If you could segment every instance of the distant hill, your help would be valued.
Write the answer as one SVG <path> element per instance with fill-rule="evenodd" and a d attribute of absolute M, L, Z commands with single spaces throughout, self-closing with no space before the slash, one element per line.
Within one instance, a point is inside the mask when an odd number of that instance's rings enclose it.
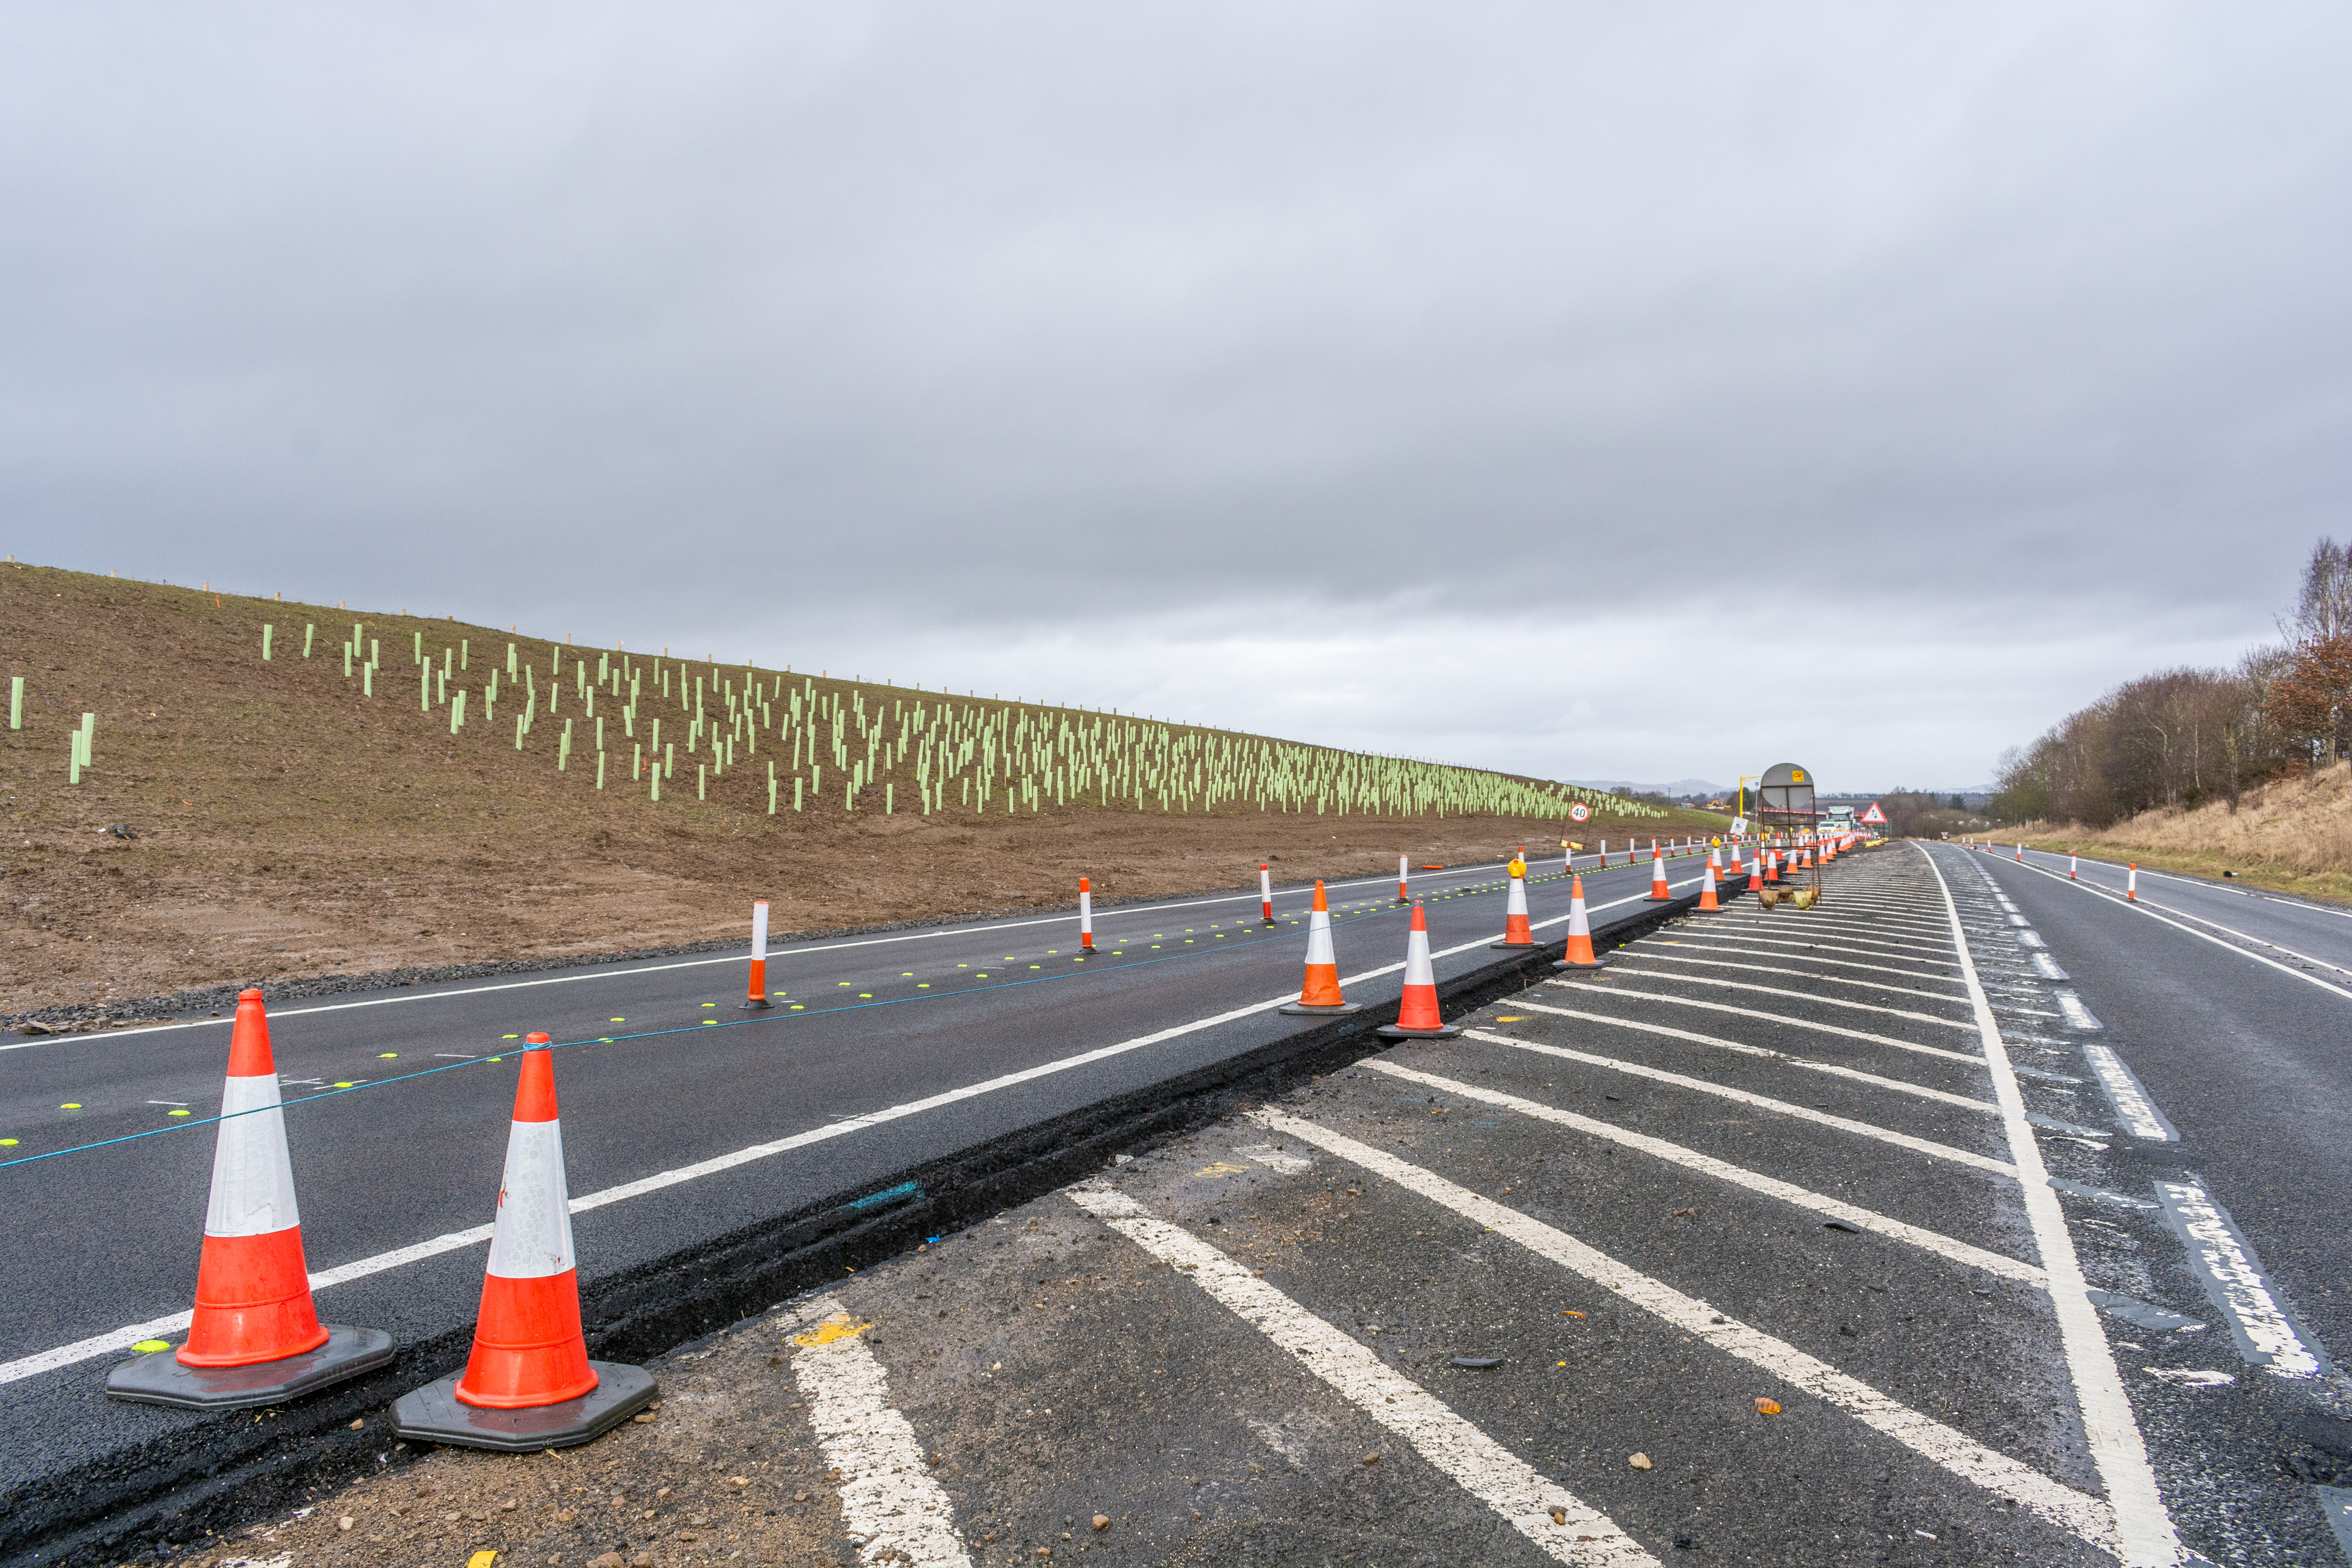
<path fill-rule="evenodd" d="M 1661 794 L 1673 798 L 1693 795 L 1727 795 L 1733 786 L 1720 784 L 1698 778 L 1686 778 L 1663 784 L 1641 783 L 1622 780 L 1607 781 L 1591 779 L 1564 781 L 1576 786 L 1608 791 L 1618 795 L 1633 796 L 1652 794 Z"/>

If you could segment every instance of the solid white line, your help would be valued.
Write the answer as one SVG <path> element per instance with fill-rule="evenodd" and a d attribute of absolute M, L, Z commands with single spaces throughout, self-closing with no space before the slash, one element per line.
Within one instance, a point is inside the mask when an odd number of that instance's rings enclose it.
<path fill-rule="evenodd" d="M 2168 1568 L 2180 1561 L 2180 1543 L 2157 1486 L 2144 1441 L 2095 1307 L 2091 1304 L 2063 1214 L 2043 1163 L 1999 1026 L 1965 946 L 1959 910 L 1935 855 L 1916 845 L 1944 891 L 1951 930 L 1959 950 L 1978 1029 L 2017 1170 L 2026 1215 L 2049 1282 L 2048 1288 L 2092 1454 L 2116 1512 L 2121 1556 L 2127 1568 Z"/>
<path fill-rule="evenodd" d="M 1717 1159 L 1671 1142 L 1519 1097 L 1420 1072 L 1376 1057 L 1355 1065 L 1609 1140 L 1811 1212 L 1837 1219 L 2011 1280 L 2040 1287 L 2043 1272 L 2036 1267 Z"/>
<path fill-rule="evenodd" d="M 1706 1080 L 1674 1073 L 1640 1064 L 1501 1035 L 1479 1028 L 1467 1028 L 1464 1037 L 1521 1050 L 1568 1059 L 1714 1096 L 1997 1174 L 2015 1176 L 2015 1166 L 1968 1151 Z"/>
<path fill-rule="evenodd" d="M 1612 1520 L 1534 1469 L 1420 1385 L 1391 1370 L 1364 1344 L 1315 1315 L 1225 1254 L 1175 1225 L 1151 1216 L 1135 1200 L 1100 1182 L 1091 1182 L 1066 1190 L 1077 1205 L 1151 1255 L 1182 1271 L 1213 1299 L 1257 1330 L 1365 1414 L 1404 1441 L 1555 1561 L 1600 1568 L 1658 1568 L 1658 1562 Z"/>
<path fill-rule="evenodd" d="M 352 1009 L 420 1003 L 596 980 L 613 980 L 678 970 L 750 962 L 748 940 L 743 952 L 660 963 L 615 965 L 444 991 L 416 992 L 303 1007 L 273 1007 L 272 1021 Z M 1050 924 L 1074 924 L 1079 916 L 1074 911 L 1067 914 L 974 925 L 958 926 L 772 950 L 770 963 L 779 965 L 793 958 L 860 948 L 981 934 Z M 0 1051 L 231 1025 L 233 1016 L 158 1024 L 98 1034 L 47 1037 L 0 1046 Z M 1228 902 L 1257 902 L 1260 895 L 1253 893 L 1099 911 L 1098 920 Z M 1373 878 L 1327 885 L 1327 891 L 1392 882 L 1393 879 Z M 1276 889 L 1276 898 L 1312 895 L 1310 887 Z M 1489 868 L 1474 866 L 1462 868 L 1465 875 Z"/>
<path fill-rule="evenodd" d="M 1990 1102 L 1839 1065 L 1793 1057 L 1780 1050 L 1604 1015 L 1550 1006 L 1520 999 L 1513 1001 L 1511 1006 L 1677 1038 L 1695 1043 L 1771 1060 L 1782 1065 L 1824 1073 L 1972 1110 L 1995 1113 L 1998 1108 Z"/>
<path fill-rule="evenodd" d="M 1863 1041 L 1928 1056 L 1982 1066 L 1981 1058 L 1972 1054 L 1918 1044 L 1865 1031 L 1728 1004 L 1662 994 L 1556 980 L 1549 983 L 1550 986 L 1596 996 L 1651 1001 L 1730 1014 Z"/>
<path fill-rule="evenodd" d="M 1812 944 L 1792 943 L 1788 945 L 1803 946 L 1811 955 L 1814 963 L 1955 984 L 1959 983 L 1957 974 L 1945 975 L 1875 963 L 1822 956 Z M 1724 945 L 1720 942 L 1709 942 L 1710 951 L 1787 959 L 1795 958 L 1797 954 L 1761 949 Z M 1692 939 L 1685 937 L 1647 939 L 1628 946 L 1643 951 L 1657 945 L 1675 945 L 1688 942 Z"/>
<path fill-rule="evenodd" d="M 1274 1009 L 1297 999 L 1294 989 L 1278 996 L 911 1101 L 857 1115 L 571 1199 L 573 1215 L 719 1173 L 783 1152 L 813 1145 L 1047 1077 Z M 0 1385 L 106 1354 L 186 1329 L 192 1313 L 183 1312 L 117 1329 L 0 1364 Z M 439 1237 L 311 1274 L 313 1292 L 488 1241 L 492 1230 L 488 1225 Z M 1343 987 L 1403 970 L 1402 961 L 1344 977 Z M 1494 938 L 1487 935 L 1433 953 L 1436 960 L 1486 947 Z M 1643 893 L 1596 906 L 1600 910 L 1645 900 Z M 1535 923 L 1535 929 L 1564 922 L 1571 917 L 1564 914 Z"/>
<path fill-rule="evenodd" d="M 2352 910 L 2337 908 L 2308 899 L 2267 889 L 2221 887 L 2216 881 L 2162 871 L 2144 865 L 2139 868 L 2141 877 L 2171 881 L 2210 894 L 2227 894 L 2249 900 L 2280 904 L 2297 910 L 2322 914 L 2341 919 L 2352 919 Z M 2128 863 L 2107 861 L 2092 857 L 2081 857 L 2085 866 L 2102 867 L 2120 874 L 2127 872 Z M 2058 852 L 2031 848 L 2026 865 L 2032 866 L 2032 856 L 2045 856 L 2053 860 L 2064 860 L 2066 856 Z"/>
<path fill-rule="evenodd" d="M 1664 1321 L 1677 1330 L 1806 1391 L 1950 1472 L 1998 1495 L 2015 1499 L 2042 1518 L 2103 1547 L 2111 1544 L 2116 1521 L 2107 1506 L 1915 1411 L 1788 1343 L 1736 1321 L 1559 1230 L 1365 1144 L 1277 1111 L 1260 1110 L 1245 1113 L 1263 1124 L 1349 1161 L 1511 1240 Z"/>
<path fill-rule="evenodd" d="M 1754 984 L 1694 975 L 1682 975 L 1627 970 L 1621 973 L 1647 979 L 1751 991 L 1814 1004 L 1875 1013 L 1951 1028 L 1973 1030 L 1973 1024 L 1906 1010 L 1801 993 Z"/>
<path fill-rule="evenodd" d="M 2252 952 L 2235 943 L 2173 919 L 2145 900 L 2127 900 L 2107 889 L 2070 879 L 2027 862 L 2022 869 L 2084 891 L 2088 895 L 2162 923 L 2348 1000 L 2352 1000 L 2352 991 L 2256 952 Z M 2244 940 L 2276 946 L 2214 921 L 2202 921 L 2200 917 L 2186 916 Z"/>
<path fill-rule="evenodd" d="M 969 1568 L 971 1560 L 953 1523 L 953 1503 L 930 1473 L 910 1422 L 889 1403 L 887 1373 L 862 1337 L 866 1325 L 837 1313 L 813 1329 L 792 1336 L 794 1376 L 808 1403 L 808 1417 L 826 1462 L 842 1475 L 837 1489 L 845 1533 L 864 1562 L 901 1561 L 927 1568 Z"/>
<path fill-rule="evenodd" d="M 1742 972 L 1761 973 L 1807 978 L 1903 995 L 1919 994 L 1913 988 L 1895 986 L 1885 983 L 1819 973 L 1810 970 L 1779 966 L 1760 965 L 1693 955 L 1670 955 L 1655 951 L 1654 944 L 1634 944 L 1623 950 L 1627 954 L 1665 962 L 1727 968 Z M 1927 994 L 1919 999 L 1938 1002 L 1949 1000 L 1958 1003 L 1963 999 Z"/>

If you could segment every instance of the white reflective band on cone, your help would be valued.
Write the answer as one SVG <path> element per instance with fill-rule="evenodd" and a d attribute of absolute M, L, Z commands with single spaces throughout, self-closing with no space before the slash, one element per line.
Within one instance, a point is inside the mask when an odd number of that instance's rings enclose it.
<path fill-rule="evenodd" d="M 764 960 L 767 954 L 769 904 L 765 901 L 758 901 L 753 905 L 752 923 L 751 957 L 756 960 Z"/>
<path fill-rule="evenodd" d="M 486 1272 L 504 1279 L 529 1279 L 559 1275 L 575 1267 L 559 1121 L 510 1123 L 509 1143 Z"/>
<path fill-rule="evenodd" d="M 1308 965 L 1336 965 L 1336 957 L 1328 913 L 1324 911 L 1316 911 L 1311 915 L 1309 945 L 1306 961 Z"/>
<path fill-rule="evenodd" d="M 1408 955 L 1403 984 L 1408 988 L 1418 986 L 1434 987 L 1433 965 L 1432 962 L 1426 931 L 1413 931 L 1409 934 Z"/>
<path fill-rule="evenodd" d="M 246 1237 L 269 1234 L 297 1226 L 299 1219 L 277 1078 L 274 1074 L 226 1078 L 205 1232 L 213 1237 Z"/>

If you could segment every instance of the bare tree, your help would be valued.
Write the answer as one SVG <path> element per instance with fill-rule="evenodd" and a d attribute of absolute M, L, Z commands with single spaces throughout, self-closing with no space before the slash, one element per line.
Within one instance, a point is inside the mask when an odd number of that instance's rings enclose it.
<path fill-rule="evenodd" d="M 2327 536 L 2317 541 L 2305 568 L 2296 607 L 2291 619 L 2281 619 L 2281 629 L 2293 642 L 2303 643 L 2352 635 L 2352 549 Z"/>

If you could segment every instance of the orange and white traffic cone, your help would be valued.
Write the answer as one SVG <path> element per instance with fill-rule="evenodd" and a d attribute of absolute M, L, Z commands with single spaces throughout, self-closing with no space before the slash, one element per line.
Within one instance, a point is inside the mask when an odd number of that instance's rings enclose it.
<path fill-rule="evenodd" d="M 1315 885 L 1303 984 L 1298 1001 L 1284 1005 L 1278 1011 L 1289 1016 L 1318 1016 L 1349 1014 L 1360 1011 L 1360 1005 L 1345 1003 L 1339 987 L 1330 918 L 1324 884 L 1319 879 Z"/>
<path fill-rule="evenodd" d="M 1602 967 L 1602 963 L 1595 954 L 1591 940 L 1589 917 L 1580 878 L 1572 878 L 1569 928 L 1563 957 L 1553 963 L 1554 969 L 1571 970 L 1590 970 Z"/>
<path fill-rule="evenodd" d="M 1402 995 L 1397 1023 L 1380 1026 L 1375 1032 L 1388 1039 L 1454 1037 L 1462 1034 L 1461 1026 L 1446 1025 L 1444 1021 L 1433 974 L 1423 908 L 1416 902 L 1412 910 Z"/>
<path fill-rule="evenodd" d="M 1653 874 L 1652 888 L 1648 896 L 1649 901 L 1668 901 L 1673 898 L 1668 882 L 1662 851 L 1654 839 L 1653 851 Z"/>
<path fill-rule="evenodd" d="M 1711 860 L 1703 866 L 1702 891 L 1699 901 L 1696 908 L 1698 912 L 1714 912 L 1719 910 L 1717 883 L 1714 866 Z"/>
<path fill-rule="evenodd" d="M 2137 874 L 2137 863 L 2131 863 L 2128 869 L 2126 897 L 2128 901 L 2136 901 Z"/>
<path fill-rule="evenodd" d="M 772 1006 L 766 991 L 766 963 L 769 905 L 764 900 L 754 902 L 752 918 L 751 952 L 748 981 L 748 996 L 741 1007 L 745 1010 L 767 1009 Z"/>
<path fill-rule="evenodd" d="M 1082 877 L 1080 881 L 1079 899 L 1080 943 L 1082 952 L 1092 952 L 1095 947 L 1091 917 L 1090 879 Z"/>
<path fill-rule="evenodd" d="M 1763 880 L 1769 884 L 1777 884 L 1780 880 L 1780 862 L 1778 847 L 1766 851 Z"/>
<path fill-rule="evenodd" d="M 1528 869 L 1523 859 L 1515 858 L 1508 865 L 1509 887 L 1507 907 L 1506 930 L 1502 940 L 1488 945 L 1496 950 L 1521 950 L 1540 946 L 1532 934 L 1524 879 Z"/>
<path fill-rule="evenodd" d="M 1267 863 L 1262 862 L 1260 867 L 1261 887 L 1261 910 L 1262 923 L 1270 926 L 1276 923 L 1272 904 L 1269 867 Z"/>
<path fill-rule="evenodd" d="M 193 1408 L 226 1408 L 282 1403 L 383 1364 L 392 1359 L 392 1338 L 379 1331 L 321 1325 L 316 1314 L 303 1248 L 279 1091 L 261 991 L 247 988 L 238 995 L 188 1340 L 177 1351 L 159 1350 L 116 1367 L 106 1381 L 109 1394 L 129 1400 Z"/>
<path fill-rule="evenodd" d="M 404 1396 L 394 1404 L 395 1426 L 401 1437 L 511 1451 L 541 1449 L 588 1441 L 649 1404 L 658 1388 L 644 1369 L 590 1361 L 583 1331 L 558 1106 L 547 1034 L 525 1036 L 509 1136 L 472 1349 L 463 1373 Z"/>

